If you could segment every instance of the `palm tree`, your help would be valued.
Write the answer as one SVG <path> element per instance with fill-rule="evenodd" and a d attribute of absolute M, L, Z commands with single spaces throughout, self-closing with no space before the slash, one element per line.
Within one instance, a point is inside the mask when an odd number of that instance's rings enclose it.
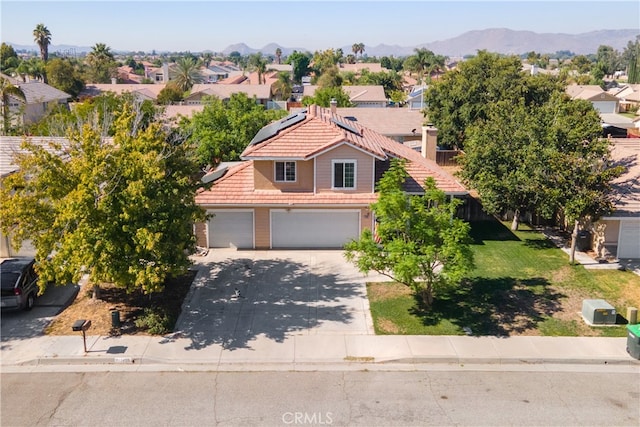
<path fill-rule="evenodd" d="M 263 78 L 266 71 L 267 61 L 261 56 L 263 55 L 259 52 L 250 56 L 249 60 L 249 64 L 253 70 L 255 70 L 258 74 L 258 84 L 264 84 Z"/>
<path fill-rule="evenodd" d="M 202 57 L 202 61 L 204 65 L 204 66 L 208 68 L 210 64 L 213 59 L 213 54 L 210 52 L 205 52 Z"/>
<path fill-rule="evenodd" d="M 364 43 L 358 43 L 358 49 L 361 57 L 365 50 L 365 46 Z"/>
<path fill-rule="evenodd" d="M 37 25 L 33 32 L 34 40 L 38 45 L 40 49 L 41 58 L 45 63 L 48 59 L 48 47 L 51 42 L 51 33 L 45 25 L 41 23 Z"/>
<path fill-rule="evenodd" d="M 352 51 L 356 57 L 359 51 L 359 43 L 354 43 L 352 46 Z"/>
<path fill-rule="evenodd" d="M 278 47 L 275 52 L 275 55 L 277 59 L 277 63 L 280 64 L 281 64 L 282 51 L 281 48 Z"/>
<path fill-rule="evenodd" d="M 33 31 L 34 40 L 38 45 L 40 49 L 40 53 L 42 61 L 46 63 L 48 59 L 48 47 L 51 42 L 51 33 L 48 29 L 44 24 L 40 23 L 36 27 Z M 47 84 L 46 74 L 43 74 L 43 82 Z"/>
<path fill-rule="evenodd" d="M 26 96 L 20 87 L 13 84 L 7 79 L 3 77 L 0 77 L 0 89 L 2 100 L 2 105 L 3 125 L 2 134 L 7 134 L 11 126 L 10 111 L 10 98 L 17 98 L 26 103 Z"/>
<path fill-rule="evenodd" d="M 291 96 L 292 90 L 292 81 L 291 76 L 289 72 L 284 71 L 279 73 L 277 81 L 273 83 L 272 90 L 274 95 L 278 95 L 281 100 L 287 100 Z"/>
<path fill-rule="evenodd" d="M 171 79 L 174 83 L 181 91 L 185 92 L 191 89 L 193 85 L 202 82 L 203 78 L 199 70 L 199 65 L 192 57 L 181 57 L 176 62 L 176 66 L 171 73 Z"/>
<path fill-rule="evenodd" d="M 115 62 L 113 53 L 110 51 L 110 47 L 103 43 L 98 43 L 92 47 L 92 51 L 87 56 L 87 61 L 91 68 L 90 72 L 91 76 L 91 80 L 97 83 L 108 83 L 110 79 L 117 75 L 117 65 Z"/>

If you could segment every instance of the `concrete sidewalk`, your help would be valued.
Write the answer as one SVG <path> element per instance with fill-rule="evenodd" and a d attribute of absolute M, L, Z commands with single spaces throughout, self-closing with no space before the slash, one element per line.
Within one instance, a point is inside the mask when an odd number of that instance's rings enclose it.
<path fill-rule="evenodd" d="M 190 337 L 123 336 L 119 337 L 87 336 L 87 353 L 84 352 L 82 336 L 43 336 L 22 340 L 3 340 L 1 353 L 3 372 L 12 371 L 12 368 L 48 365 L 110 365 L 109 370 L 127 369 L 123 365 L 165 365 L 170 369 L 234 371 L 282 369 L 291 370 L 306 370 L 328 365 L 336 369 L 347 369 L 351 366 L 382 367 L 386 364 L 402 365 L 408 368 L 423 364 L 606 364 L 640 366 L 640 362 L 626 353 L 626 338 L 576 337 L 514 337 L 426 336 L 322 335 L 293 335 L 280 342 L 261 336 L 248 342 L 245 348 L 226 349 L 223 343 L 194 349 Z"/>

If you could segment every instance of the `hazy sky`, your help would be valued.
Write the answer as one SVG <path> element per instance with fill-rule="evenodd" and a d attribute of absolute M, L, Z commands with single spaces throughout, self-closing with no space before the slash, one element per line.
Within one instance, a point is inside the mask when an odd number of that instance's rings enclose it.
<path fill-rule="evenodd" d="M 113 50 L 200 51 L 204 50 L 221 51 L 231 44 L 244 42 L 250 47 L 258 49 L 272 42 L 288 47 L 305 48 L 311 50 L 342 47 L 362 42 L 367 46 L 382 44 L 410 46 L 456 37 L 467 31 L 491 28 L 574 34 L 603 29 L 636 29 L 640 27 L 640 4 L 639 0 L 605 1 L 576 0 L 570 1 L 454 1 L 312 1 L 302 0 L 280 1 L 165 1 L 161 0 L 131 1 L 0 1 L 1 41 L 22 45 L 34 45 L 32 33 L 37 24 L 44 23 L 52 34 L 52 45 L 92 46 L 103 42 Z"/>

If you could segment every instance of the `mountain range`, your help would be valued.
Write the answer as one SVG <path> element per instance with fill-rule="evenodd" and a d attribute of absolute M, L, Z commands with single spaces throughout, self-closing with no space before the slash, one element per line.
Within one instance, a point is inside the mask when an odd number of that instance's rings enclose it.
<path fill-rule="evenodd" d="M 640 34 L 640 29 L 601 30 L 577 34 L 553 33 L 539 33 L 528 31 L 519 31 L 501 28 L 467 31 L 458 37 L 409 46 L 380 44 L 375 46 L 365 45 L 364 55 L 373 56 L 392 56 L 399 57 L 412 55 L 417 48 L 425 48 L 437 54 L 453 57 L 459 57 L 475 54 L 479 49 L 498 53 L 519 55 L 532 51 L 551 54 L 560 51 L 569 51 L 575 54 L 589 54 L 596 53 L 599 46 L 603 45 L 610 46 L 619 51 L 623 50 L 630 41 L 634 41 Z M 285 57 L 294 51 L 314 51 L 301 47 L 286 47 L 272 42 L 261 48 L 252 48 L 243 43 L 228 46 L 219 53 L 227 54 L 236 51 L 243 55 L 260 52 L 266 55 L 273 55 L 279 47 Z M 48 51 L 81 54 L 91 51 L 91 47 L 64 45 L 51 45 Z M 38 50 L 36 45 L 27 46 L 8 43 L 18 50 Z M 341 48 L 345 55 L 352 53 L 352 45 L 344 46 L 327 46 L 326 48 Z M 112 52 L 125 53 L 130 51 L 112 48 Z"/>

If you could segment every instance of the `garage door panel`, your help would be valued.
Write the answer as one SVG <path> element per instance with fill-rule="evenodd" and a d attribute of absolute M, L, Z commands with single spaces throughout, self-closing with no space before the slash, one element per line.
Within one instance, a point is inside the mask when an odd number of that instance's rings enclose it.
<path fill-rule="evenodd" d="M 360 228 L 358 211 L 271 211 L 271 218 L 272 248 L 340 248 L 351 239 L 358 239 Z"/>
<path fill-rule="evenodd" d="M 618 243 L 617 257 L 622 259 L 629 258 L 640 258 L 640 221 L 634 220 L 629 221 L 621 221 L 620 228 L 620 235 Z"/>
<path fill-rule="evenodd" d="M 214 217 L 209 220 L 209 246 L 215 248 L 226 248 L 230 247 L 243 248 L 253 248 L 254 243 L 253 234 L 253 212 L 247 211 L 237 212 L 239 211 L 213 212 Z"/>

